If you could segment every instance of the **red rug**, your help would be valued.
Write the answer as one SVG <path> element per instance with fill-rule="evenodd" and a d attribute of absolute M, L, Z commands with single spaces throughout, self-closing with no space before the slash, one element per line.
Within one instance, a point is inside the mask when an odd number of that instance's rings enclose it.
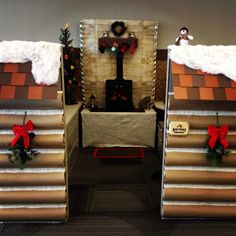
<path fill-rule="evenodd" d="M 118 148 L 96 148 L 93 153 L 93 158 L 144 158 L 144 152 L 143 148 L 131 148 L 122 147 Z"/>

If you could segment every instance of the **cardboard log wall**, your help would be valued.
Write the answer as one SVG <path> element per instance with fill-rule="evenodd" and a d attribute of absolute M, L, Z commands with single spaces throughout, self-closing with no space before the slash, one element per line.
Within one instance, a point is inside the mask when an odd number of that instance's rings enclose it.
<path fill-rule="evenodd" d="M 228 89 L 232 90 L 235 85 L 230 79 L 219 75 L 211 75 L 182 66 L 177 65 L 169 61 L 168 66 L 166 106 L 164 151 L 163 154 L 163 171 L 162 194 L 162 218 L 174 218 L 178 217 L 183 218 L 228 217 L 236 217 L 236 125 L 235 121 L 236 115 L 236 107 L 235 96 L 231 96 Z M 228 157 L 223 157 L 223 163 L 218 166 L 214 166 L 207 160 L 206 153 L 206 145 L 209 138 L 207 133 L 208 125 L 216 125 L 216 112 L 218 112 L 219 118 L 219 126 L 226 124 L 230 126 L 227 138 L 231 152 Z M 169 124 L 173 121 L 187 121 L 190 125 L 190 132 L 185 136 L 173 136 L 168 133 Z M 211 94 L 200 93 L 206 90 L 211 89 Z M 182 88 L 185 92 L 180 92 Z"/>
<path fill-rule="evenodd" d="M 0 64 L 0 221 L 29 221 L 33 220 L 40 221 L 65 221 L 67 218 L 67 198 L 66 175 L 66 157 L 64 134 L 64 121 L 63 94 L 61 86 L 62 82 L 60 77 L 58 84 L 50 86 L 39 85 L 35 84 L 31 71 L 31 62 L 19 64 L 15 63 Z M 27 111 L 26 120 L 31 120 L 34 124 L 34 133 L 37 135 L 33 141 L 34 149 L 40 153 L 33 160 L 26 163 L 23 170 L 9 162 L 8 155 L 7 145 L 14 137 L 12 130 L 12 124 L 22 125 L 23 119 L 25 113 Z"/>

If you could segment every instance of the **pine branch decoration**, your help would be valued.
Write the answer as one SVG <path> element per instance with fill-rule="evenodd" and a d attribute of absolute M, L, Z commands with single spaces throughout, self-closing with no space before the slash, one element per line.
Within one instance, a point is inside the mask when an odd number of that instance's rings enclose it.
<path fill-rule="evenodd" d="M 59 41 L 66 47 L 70 47 L 73 45 L 71 45 L 73 41 L 73 39 L 70 39 L 71 33 L 70 34 L 69 29 L 70 27 L 68 23 L 65 24 L 63 30 L 61 27 L 60 31 L 61 29 L 61 35 L 59 37 Z"/>

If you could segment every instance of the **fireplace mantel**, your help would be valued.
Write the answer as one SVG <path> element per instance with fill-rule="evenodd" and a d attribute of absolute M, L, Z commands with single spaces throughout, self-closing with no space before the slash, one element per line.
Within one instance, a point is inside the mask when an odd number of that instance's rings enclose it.
<path fill-rule="evenodd" d="M 156 113 L 153 109 L 142 112 L 91 112 L 87 109 L 85 109 L 81 112 L 82 120 L 82 129 L 83 134 L 82 143 L 83 147 L 113 147 L 117 146 L 124 147 L 155 147 L 156 118 Z"/>

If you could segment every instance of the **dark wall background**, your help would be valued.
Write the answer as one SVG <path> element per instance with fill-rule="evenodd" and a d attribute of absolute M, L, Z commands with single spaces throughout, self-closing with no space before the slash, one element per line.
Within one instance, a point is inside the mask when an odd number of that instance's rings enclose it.
<path fill-rule="evenodd" d="M 236 31 L 234 26 L 236 21 L 236 13 L 235 15 L 236 4 L 235 0 L 172 0 L 147 0 L 143 1 L 135 0 L 121 0 L 117 1 L 111 0 L 0 0 L 0 40 L 8 40 L 47 41 L 58 42 L 60 31 L 65 22 L 69 22 L 71 26 L 70 30 L 71 36 L 74 40 L 73 47 L 79 47 L 79 23 L 81 19 L 99 18 L 100 19 L 134 19 L 153 20 L 159 23 L 159 30 L 158 49 L 166 49 L 168 45 L 174 43 L 175 39 L 179 34 L 179 28 L 186 25 L 195 39 L 190 44 L 205 44 L 207 45 L 218 44 L 228 45 L 236 43 Z M 163 100 L 165 91 L 166 61 L 166 50 L 158 50 L 156 100 Z"/>
<path fill-rule="evenodd" d="M 165 48 L 174 42 L 179 33 L 179 28 L 186 25 L 190 30 L 190 34 L 196 38 L 191 44 L 205 44 L 209 45 L 214 44 L 235 44 L 236 38 L 236 33 L 234 26 L 236 19 L 235 8 L 236 10 L 236 0 L 177 0 L 147 0 L 143 1 L 135 0 L 121 0 L 117 1 L 111 0 L 0 0 L 0 30 L 1 28 L 0 40 L 28 40 L 37 41 L 41 40 L 57 42 L 60 28 L 67 20 L 71 25 L 71 31 L 75 47 L 79 47 L 79 20 L 87 18 L 114 19 L 145 19 L 157 21 L 159 24 L 159 48 Z"/>

